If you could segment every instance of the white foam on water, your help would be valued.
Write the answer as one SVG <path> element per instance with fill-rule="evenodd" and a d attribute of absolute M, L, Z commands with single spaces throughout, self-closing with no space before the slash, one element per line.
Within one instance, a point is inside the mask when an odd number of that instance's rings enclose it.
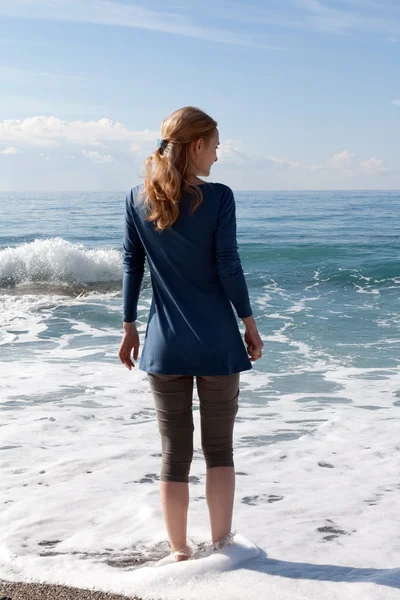
<path fill-rule="evenodd" d="M 32 281 L 49 282 L 72 282 L 76 283 L 111 282 L 120 281 L 122 277 L 121 253 L 113 249 L 87 249 L 81 244 L 68 241 L 60 237 L 53 237 L 22 244 L 17 246 L 0 249 L 0 283 L 19 285 Z"/>
<path fill-rule="evenodd" d="M 237 483 L 234 527 L 239 533 L 235 545 L 207 558 L 162 567 L 136 566 L 134 557 L 155 556 L 166 539 L 158 493 L 160 449 L 155 413 L 145 374 L 125 369 L 117 360 L 119 333 L 111 325 L 93 324 L 78 314 L 94 302 L 113 313 L 118 299 L 114 294 L 76 299 L 55 296 L 2 299 L 5 310 L 0 350 L 0 508 L 0 578 L 15 580 L 41 580 L 165 600 L 174 599 L 327 599 L 391 600 L 400 596 L 398 515 L 400 490 L 400 445 L 398 439 L 400 368 L 351 368 L 295 339 L 278 324 L 267 339 L 286 346 L 288 365 L 277 373 L 269 370 L 266 361 L 242 376 L 241 404 L 235 429 Z M 209 539 L 208 515 L 204 496 L 205 468 L 200 449 L 199 411 L 195 400 L 195 448 L 192 472 L 189 536 L 196 545 Z M 292 375 L 318 375 L 330 390 L 325 393 L 311 389 L 288 392 L 279 384 Z M 59 336 L 43 337 L 60 307 L 69 330 Z M 10 347 L 18 360 L 6 360 Z M 104 349 L 104 358 L 97 356 L 99 348 Z M 67 307 L 74 309 L 68 318 L 65 311 Z M 149 299 L 140 302 L 146 310 Z M 296 356 L 295 368 L 289 363 Z"/>

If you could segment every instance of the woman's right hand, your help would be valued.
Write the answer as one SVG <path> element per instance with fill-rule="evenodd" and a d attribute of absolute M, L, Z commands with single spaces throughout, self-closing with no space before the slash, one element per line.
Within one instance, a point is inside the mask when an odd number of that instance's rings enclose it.
<path fill-rule="evenodd" d="M 139 348 L 140 344 L 139 336 L 135 322 L 130 323 L 124 323 L 124 334 L 119 349 L 118 356 L 121 362 L 125 366 L 130 370 L 135 367 L 135 365 L 130 357 L 133 349 L 133 359 L 136 361 L 138 357 Z"/>
<path fill-rule="evenodd" d="M 256 324 L 253 317 L 244 318 L 243 321 L 246 327 L 245 336 L 244 335 L 248 354 L 251 361 L 254 362 L 262 357 L 262 350 L 264 345 L 259 334 Z"/>

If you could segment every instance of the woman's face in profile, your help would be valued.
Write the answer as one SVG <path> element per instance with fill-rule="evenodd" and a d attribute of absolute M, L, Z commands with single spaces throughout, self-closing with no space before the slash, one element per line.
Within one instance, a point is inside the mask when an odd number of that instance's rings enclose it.
<path fill-rule="evenodd" d="M 195 165 L 197 169 L 197 175 L 209 177 L 212 165 L 218 160 L 217 153 L 217 149 L 219 145 L 219 133 L 217 128 L 211 138 L 207 141 L 203 139 L 197 141 L 195 148 Z"/>

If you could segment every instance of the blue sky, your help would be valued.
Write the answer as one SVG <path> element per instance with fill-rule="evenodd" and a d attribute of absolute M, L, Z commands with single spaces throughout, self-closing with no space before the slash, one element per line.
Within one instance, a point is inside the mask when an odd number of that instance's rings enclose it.
<path fill-rule="evenodd" d="M 185 1 L 69 0 L 0 0 L 0 190 L 124 190 L 140 182 L 140 165 L 156 145 L 161 120 L 176 108 L 189 104 L 204 108 L 220 123 L 221 149 L 210 180 L 224 182 L 236 189 L 400 189 L 400 2 L 396 0 L 315 0 Z"/>

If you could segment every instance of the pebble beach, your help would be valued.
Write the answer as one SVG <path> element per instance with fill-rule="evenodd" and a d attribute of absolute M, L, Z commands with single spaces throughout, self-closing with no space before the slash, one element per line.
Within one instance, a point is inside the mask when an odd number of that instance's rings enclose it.
<path fill-rule="evenodd" d="M 129 600 L 142 600 L 137 597 L 132 597 L 110 594 L 97 591 L 71 587 L 54 585 L 42 583 L 21 583 L 11 582 L 0 580 L 0 600 Z"/>

